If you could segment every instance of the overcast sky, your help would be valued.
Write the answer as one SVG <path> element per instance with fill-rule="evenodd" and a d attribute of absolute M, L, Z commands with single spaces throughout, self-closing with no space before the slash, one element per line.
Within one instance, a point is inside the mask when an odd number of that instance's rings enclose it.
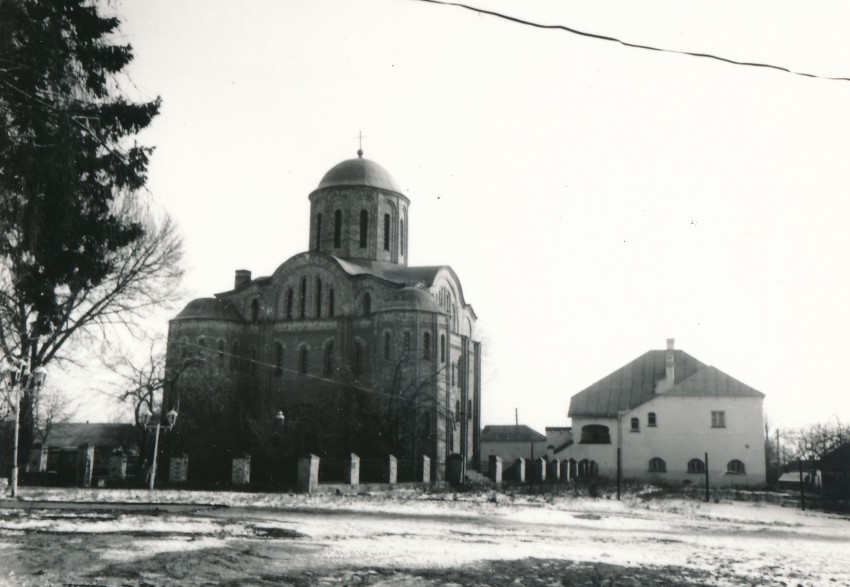
<path fill-rule="evenodd" d="M 410 197 L 410 265 L 451 264 L 477 314 L 485 347 L 483 423 L 513 423 L 515 407 L 522 422 L 537 428 L 566 425 L 570 396 L 671 337 L 685 351 L 767 394 L 764 407 L 782 429 L 837 418 L 850 423 L 850 217 L 848 159 L 850 84 L 678 55 L 642 50 L 556 31 L 535 29 L 462 9 L 407 0 L 279 1 L 126 0 L 115 8 L 137 56 L 130 69 L 136 99 L 163 98 L 162 114 L 140 139 L 156 147 L 148 184 L 156 202 L 176 219 L 186 240 L 186 301 L 232 288 L 234 269 L 250 269 L 257 278 L 308 247 L 309 194 L 332 165 L 356 155 L 358 131 L 364 132 L 364 154 L 389 170 Z M 850 9 L 846 2 L 591 2 L 486 2 L 487 9 L 649 45 L 774 64 L 825 76 L 850 76 L 850 46 L 845 35 Z"/>

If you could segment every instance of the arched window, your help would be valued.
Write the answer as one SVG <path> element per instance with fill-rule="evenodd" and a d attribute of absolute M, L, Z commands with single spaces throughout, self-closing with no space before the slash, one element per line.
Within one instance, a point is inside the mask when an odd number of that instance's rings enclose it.
<path fill-rule="evenodd" d="M 238 359 L 239 347 L 238 342 L 233 342 L 231 346 L 231 354 L 230 358 L 229 367 L 230 371 L 234 371 L 238 370 L 239 366 L 239 357 Z"/>
<path fill-rule="evenodd" d="M 367 248 L 368 230 L 368 212 L 365 210 L 361 210 L 360 215 L 360 223 L 359 246 L 361 248 Z"/>
<path fill-rule="evenodd" d="M 335 296 L 333 287 L 330 287 L 328 294 L 328 313 L 329 317 L 334 317 L 335 313 Z"/>
<path fill-rule="evenodd" d="M 284 351 L 283 346 L 280 342 L 276 342 L 275 347 L 275 374 L 278 375 L 282 374 L 283 368 Z"/>
<path fill-rule="evenodd" d="M 292 315 L 294 302 L 294 293 L 292 288 L 289 288 L 286 293 L 285 302 L 285 319 L 292 319 Z"/>
<path fill-rule="evenodd" d="M 324 375 L 330 375 L 333 373 L 334 363 L 334 348 L 333 341 L 329 341 L 325 347 L 324 358 Z"/>
<path fill-rule="evenodd" d="M 739 460 L 732 460 L 727 463 L 727 473 L 734 474 L 745 474 L 745 466 L 743 462 Z"/>
<path fill-rule="evenodd" d="M 431 336 L 429 332 L 425 332 L 423 335 L 423 357 L 426 361 L 431 359 Z"/>
<path fill-rule="evenodd" d="M 634 432 L 639 432 L 640 430 L 640 422 L 639 418 L 635 417 L 634 417 L 632 418 L 631 419 L 631 431 Z"/>
<path fill-rule="evenodd" d="M 593 424 L 582 427 L 580 444 L 610 444 L 610 435 L 608 427 L 603 425 Z"/>
<path fill-rule="evenodd" d="M 400 252 L 402 256 L 405 254 L 404 238 L 405 234 L 404 229 L 404 219 L 400 220 Z"/>
<path fill-rule="evenodd" d="M 220 364 L 224 363 L 225 349 L 225 344 L 223 339 L 219 339 L 217 343 L 218 359 Z"/>
<path fill-rule="evenodd" d="M 322 213 L 318 213 L 316 219 L 315 247 L 316 250 L 320 250 L 321 242 Z"/>
<path fill-rule="evenodd" d="M 303 375 L 308 373 L 308 348 L 305 346 L 301 346 L 299 353 L 299 363 L 300 371 Z"/>
<path fill-rule="evenodd" d="M 703 461 L 699 459 L 691 459 L 687 465 L 687 473 L 705 473 L 705 465 Z"/>
<path fill-rule="evenodd" d="M 315 306 L 315 310 L 316 318 L 321 318 L 322 298 L 322 280 L 317 278 L 316 284 L 316 288 L 315 299 L 316 297 Z"/>
<path fill-rule="evenodd" d="M 666 472 L 666 464 L 664 460 L 660 458 L 656 457 L 649 460 L 649 472 Z"/>
<path fill-rule="evenodd" d="M 371 297 L 369 293 L 365 293 L 362 298 L 362 305 L 363 315 L 369 315 L 371 312 Z"/>
<path fill-rule="evenodd" d="M 303 320 L 306 316 L 307 289 L 307 278 L 302 276 L 300 284 L 300 298 L 299 317 Z"/>
<path fill-rule="evenodd" d="M 647 421 L 647 425 L 650 427 L 656 427 L 657 425 L 657 421 L 656 414 L 655 412 L 652 412 L 648 413 Z"/>
<path fill-rule="evenodd" d="M 384 356 L 384 360 L 389 360 L 391 352 L 391 336 L 389 332 L 385 332 L 384 335 L 383 348 Z"/>
<path fill-rule="evenodd" d="M 341 210 L 336 210 L 334 214 L 334 248 L 341 248 L 342 214 Z"/>
<path fill-rule="evenodd" d="M 259 303 L 256 298 L 251 301 L 251 322 L 256 324 L 259 320 Z"/>
<path fill-rule="evenodd" d="M 389 251 L 390 249 L 390 232 L 391 228 L 390 219 L 390 214 L 384 214 L 384 233 L 383 246 L 384 250 Z"/>
<path fill-rule="evenodd" d="M 440 342 L 440 359 L 443 364 L 446 360 L 446 340 L 445 335 L 441 335 Z"/>

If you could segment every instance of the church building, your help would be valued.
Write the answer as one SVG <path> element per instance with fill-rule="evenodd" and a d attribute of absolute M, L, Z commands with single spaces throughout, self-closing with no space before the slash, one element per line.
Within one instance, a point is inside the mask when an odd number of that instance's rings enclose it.
<path fill-rule="evenodd" d="M 284 417 L 285 450 L 312 452 L 322 457 L 342 458 L 352 452 L 364 457 L 382 457 L 389 454 L 416 462 L 428 455 L 434 480 L 443 477 L 447 456 L 458 452 L 472 468 L 479 463 L 481 412 L 481 344 L 476 335 L 476 313 L 464 298 L 459 278 L 450 266 L 409 266 L 410 201 L 386 169 L 359 154 L 330 168 L 309 196 L 311 206 L 308 250 L 290 257 L 270 276 L 253 278 L 249 270 L 236 270 L 232 290 L 192 301 L 170 322 L 165 379 L 180 378 L 178 390 L 170 390 L 172 403 L 177 395 L 203 397 L 203 377 L 178 374 L 194 356 L 205 359 L 190 371 L 204 371 L 228 390 L 230 403 L 254 427 L 272 426 L 279 411 Z"/>

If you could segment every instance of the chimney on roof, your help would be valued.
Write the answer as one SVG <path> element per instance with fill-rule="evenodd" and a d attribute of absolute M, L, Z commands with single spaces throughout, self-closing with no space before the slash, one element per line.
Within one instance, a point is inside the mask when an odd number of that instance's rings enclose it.
<path fill-rule="evenodd" d="M 667 347 L 665 359 L 667 388 L 671 388 L 674 385 L 675 373 L 674 339 L 668 337 L 667 342 Z"/>
<path fill-rule="evenodd" d="M 235 289 L 238 289 L 251 282 L 251 271 L 249 270 L 240 269 L 235 271 Z"/>
<path fill-rule="evenodd" d="M 675 366 L 674 343 L 674 339 L 671 338 L 667 339 L 667 347 L 665 353 L 665 376 L 657 381 L 655 388 L 655 393 L 662 393 L 667 391 L 673 387 L 675 379 Z"/>

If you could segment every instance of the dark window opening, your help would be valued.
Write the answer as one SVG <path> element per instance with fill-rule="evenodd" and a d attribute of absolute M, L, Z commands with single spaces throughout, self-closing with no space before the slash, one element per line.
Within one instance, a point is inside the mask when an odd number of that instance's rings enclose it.
<path fill-rule="evenodd" d="M 307 281 L 306 277 L 302 277 L 300 285 L 300 298 L 299 317 L 303 320 L 306 316 L 307 288 Z"/>
<path fill-rule="evenodd" d="M 651 411 L 648 415 L 648 421 L 647 425 L 650 427 L 655 427 L 657 426 L 657 422 L 656 413 L 652 412 Z"/>
<path fill-rule="evenodd" d="M 251 303 L 251 322 L 256 324 L 259 320 L 259 303 L 257 299 L 253 299 Z"/>
<path fill-rule="evenodd" d="M 687 473 L 705 473 L 705 465 L 703 461 L 699 459 L 691 459 L 687 465 Z"/>
<path fill-rule="evenodd" d="M 468 400 L 467 413 L 467 418 L 468 420 L 472 420 L 473 411 L 473 407 L 472 400 Z"/>
<path fill-rule="evenodd" d="M 431 360 L 431 336 L 429 332 L 425 332 L 423 336 L 423 359 L 427 360 Z"/>
<path fill-rule="evenodd" d="M 278 341 L 275 346 L 275 374 L 278 375 L 282 374 L 283 368 L 283 355 L 284 353 L 282 344 Z"/>
<path fill-rule="evenodd" d="M 325 348 L 324 361 L 324 375 L 330 375 L 333 373 L 334 361 L 334 349 L 333 340 L 327 344 Z"/>
<path fill-rule="evenodd" d="M 732 460 L 727 463 L 727 472 L 733 474 L 745 474 L 745 467 L 743 461 L 737 460 Z"/>
<path fill-rule="evenodd" d="M 446 340 L 445 335 L 441 335 L 440 342 L 440 359 L 443 364 L 446 360 Z"/>
<path fill-rule="evenodd" d="M 285 301 L 285 319 L 292 319 L 292 315 L 294 302 L 294 293 L 292 287 L 287 290 Z"/>
<path fill-rule="evenodd" d="M 404 222 L 402 219 L 400 222 L 400 252 L 402 256 L 405 254 L 404 237 L 405 236 L 404 229 Z"/>
<path fill-rule="evenodd" d="M 368 212 L 365 210 L 361 210 L 360 217 L 360 223 L 359 248 L 367 248 L 368 230 Z"/>
<path fill-rule="evenodd" d="M 384 233 L 383 246 L 384 250 L 389 251 L 390 249 L 390 232 L 391 228 L 390 221 L 390 215 L 385 213 L 384 218 Z"/>
<path fill-rule="evenodd" d="M 639 432 L 640 430 L 640 422 L 639 418 L 635 417 L 631 419 L 631 431 L 634 432 Z"/>
<path fill-rule="evenodd" d="M 322 213 L 318 213 L 316 219 L 316 224 L 315 245 L 315 249 L 320 251 L 321 241 L 321 235 L 322 217 Z"/>
<path fill-rule="evenodd" d="M 308 351 L 307 347 L 302 347 L 300 350 L 300 371 L 303 375 L 308 373 Z"/>
<path fill-rule="evenodd" d="M 666 464 L 664 460 L 656 457 L 649 461 L 649 472 L 666 472 Z"/>
<path fill-rule="evenodd" d="M 328 313 L 329 317 L 335 317 L 335 297 L 334 290 L 331 286 L 328 293 Z"/>
<path fill-rule="evenodd" d="M 581 444 L 610 444 L 610 435 L 608 427 L 603 425 L 593 424 L 591 425 L 583 426 L 581 433 Z"/>
<path fill-rule="evenodd" d="M 362 305 L 363 315 L 369 315 L 371 312 L 371 295 L 367 293 L 363 295 L 362 301 Z"/>
<path fill-rule="evenodd" d="M 334 214 L 334 248 L 340 248 L 341 246 L 342 217 L 342 213 L 341 210 L 336 210 Z"/>
<path fill-rule="evenodd" d="M 711 426 L 714 428 L 725 428 L 725 411 L 711 411 Z"/>
<path fill-rule="evenodd" d="M 322 298 L 322 280 L 317 278 L 316 287 L 316 293 L 315 295 L 316 299 L 315 306 L 315 310 L 316 318 L 321 318 Z"/>

